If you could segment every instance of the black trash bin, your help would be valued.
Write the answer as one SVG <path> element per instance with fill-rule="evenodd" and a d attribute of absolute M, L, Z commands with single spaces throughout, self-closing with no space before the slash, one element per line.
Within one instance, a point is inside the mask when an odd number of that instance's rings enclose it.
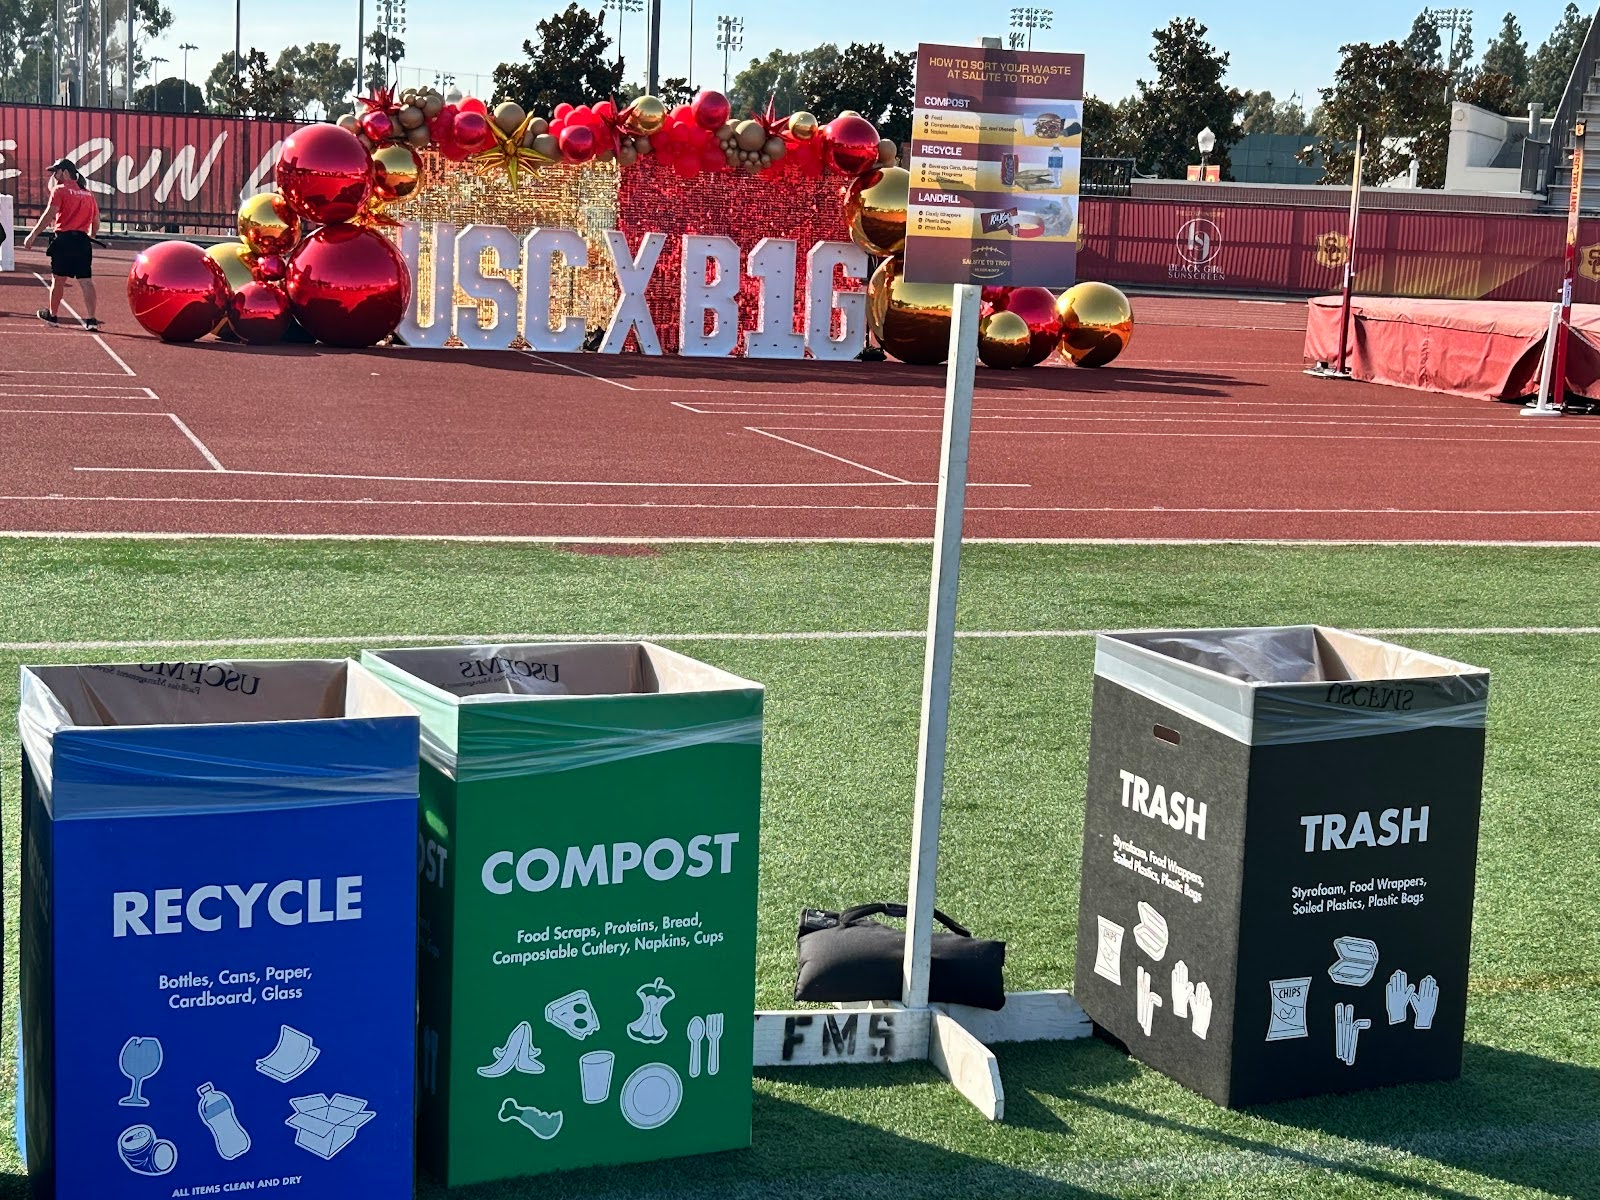
<path fill-rule="evenodd" d="M 1139 1059 L 1220 1104 L 1232 1107 L 1384 1085 L 1456 1078 L 1461 1069 L 1489 678 L 1485 670 L 1328 627 L 1299 627 L 1110 634 L 1097 639 L 1075 991 L 1086 1013 Z"/>

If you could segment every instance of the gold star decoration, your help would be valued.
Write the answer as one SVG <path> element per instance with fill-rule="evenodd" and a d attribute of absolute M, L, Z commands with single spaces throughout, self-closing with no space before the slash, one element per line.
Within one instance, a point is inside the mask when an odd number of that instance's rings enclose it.
<path fill-rule="evenodd" d="M 543 166 L 558 162 L 560 158 L 552 158 L 523 143 L 535 114 L 529 113 L 513 133 L 505 134 L 491 118 L 488 125 L 495 143 L 491 148 L 472 155 L 473 166 L 481 174 L 488 174 L 498 170 L 503 171 L 512 189 L 518 186 L 520 173 L 523 168 L 536 170 Z"/>

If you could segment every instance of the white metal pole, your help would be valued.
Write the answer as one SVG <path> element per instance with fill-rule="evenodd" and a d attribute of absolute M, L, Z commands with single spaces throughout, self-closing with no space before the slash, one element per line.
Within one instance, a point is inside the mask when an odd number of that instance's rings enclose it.
<path fill-rule="evenodd" d="M 1541 360 L 1541 369 L 1538 394 L 1536 404 L 1522 408 L 1522 415 L 1547 415 L 1558 416 L 1563 414 L 1551 402 L 1553 391 L 1553 373 L 1556 345 L 1561 318 L 1561 303 L 1552 304 L 1550 319 Z"/>
<path fill-rule="evenodd" d="M 945 402 L 926 650 L 902 988 L 903 1003 L 912 1009 L 928 1006 L 932 934 L 958 586 L 980 308 L 980 288 L 959 284 L 955 290 Z"/>

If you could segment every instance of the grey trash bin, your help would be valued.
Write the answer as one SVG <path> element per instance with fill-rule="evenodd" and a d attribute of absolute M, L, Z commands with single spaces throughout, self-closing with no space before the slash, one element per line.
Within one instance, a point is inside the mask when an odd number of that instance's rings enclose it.
<path fill-rule="evenodd" d="M 1138 1058 L 1222 1105 L 1237 1106 L 1389 1084 L 1455 1078 L 1461 1070 L 1489 675 L 1481 669 L 1335 629 L 1302 627 L 1111 634 L 1097 640 L 1075 991 L 1088 1016 Z"/>

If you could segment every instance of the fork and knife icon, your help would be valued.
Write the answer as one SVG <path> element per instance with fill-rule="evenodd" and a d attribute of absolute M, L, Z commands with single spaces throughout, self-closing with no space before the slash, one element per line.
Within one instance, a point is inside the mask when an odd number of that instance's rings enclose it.
<path fill-rule="evenodd" d="M 720 1068 L 720 1042 L 724 1029 L 724 1013 L 710 1013 L 706 1017 L 694 1016 L 688 1023 L 687 1036 L 690 1042 L 689 1071 L 690 1078 L 697 1078 L 701 1073 L 702 1041 L 707 1044 L 706 1075 L 717 1075 Z"/>

